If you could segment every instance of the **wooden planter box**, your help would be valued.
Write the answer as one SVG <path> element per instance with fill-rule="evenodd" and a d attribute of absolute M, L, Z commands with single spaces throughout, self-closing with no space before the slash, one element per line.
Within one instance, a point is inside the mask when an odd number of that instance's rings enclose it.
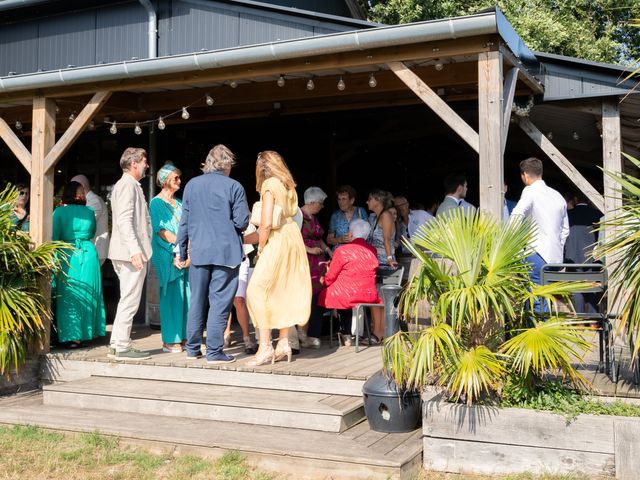
<path fill-rule="evenodd" d="M 423 420 L 424 467 L 429 470 L 459 473 L 490 474 L 506 474 L 526 472 L 563 474 L 582 473 L 589 475 L 607 475 L 626 480 L 638 479 L 640 474 L 640 418 L 587 415 L 580 415 L 572 421 L 561 415 L 524 409 L 457 405 L 444 402 L 438 395 L 423 399 Z"/>
<path fill-rule="evenodd" d="M 0 376 L 0 395 L 7 395 L 22 391 L 32 390 L 39 388 L 40 368 L 40 357 L 36 357 L 27 360 L 25 364 L 21 366 L 18 373 L 12 368 L 8 378 L 5 376 Z"/>

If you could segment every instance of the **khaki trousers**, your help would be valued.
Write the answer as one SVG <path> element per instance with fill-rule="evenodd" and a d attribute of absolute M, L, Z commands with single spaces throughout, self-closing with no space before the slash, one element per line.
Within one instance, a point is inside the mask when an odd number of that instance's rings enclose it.
<path fill-rule="evenodd" d="M 114 321 L 110 341 L 110 347 L 119 352 L 125 351 L 131 348 L 131 340 L 130 336 L 134 317 L 138 310 L 148 266 L 148 262 L 145 262 L 142 270 L 138 271 L 134 268 L 132 263 L 127 261 L 112 260 L 113 267 L 119 279 L 120 287 L 120 296 Z"/>

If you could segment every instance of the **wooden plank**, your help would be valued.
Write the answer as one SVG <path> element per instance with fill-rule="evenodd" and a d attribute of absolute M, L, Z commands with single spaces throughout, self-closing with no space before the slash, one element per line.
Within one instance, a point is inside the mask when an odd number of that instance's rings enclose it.
<path fill-rule="evenodd" d="M 574 185 L 578 187 L 583 194 L 591 201 L 596 208 L 602 212 L 605 212 L 605 201 L 603 195 L 600 194 L 556 147 L 551 142 L 529 119 L 524 117 L 516 117 L 519 126 L 542 150 L 561 170 Z"/>
<path fill-rule="evenodd" d="M 480 184 L 479 188 L 480 200 L 480 209 L 499 220 L 503 219 L 504 201 L 503 187 L 504 182 L 503 141 L 502 137 L 503 131 L 502 120 L 505 113 L 502 106 L 503 100 L 502 66 L 503 60 L 500 52 L 495 51 L 478 54 L 478 93 Z"/>
<path fill-rule="evenodd" d="M 45 165 L 45 172 L 52 168 L 57 162 L 67 151 L 78 137 L 82 133 L 94 116 L 107 101 L 112 93 L 108 91 L 100 91 L 95 93 L 91 100 L 85 106 L 59 140 L 47 154 L 44 161 Z"/>
<path fill-rule="evenodd" d="M 370 446 L 373 450 L 385 455 L 396 448 L 400 445 L 405 443 L 405 441 L 420 434 L 421 430 L 420 428 L 411 432 L 397 433 L 389 433 L 386 437 L 382 438 Z"/>
<path fill-rule="evenodd" d="M 615 474 L 617 480 L 637 480 L 640 470 L 640 455 L 638 455 L 638 446 L 640 442 L 640 420 L 632 418 L 625 418 L 614 420 L 615 438 Z"/>
<path fill-rule="evenodd" d="M 414 73 L 401 62 L 387 62 L 388 67 L 426 104 L 470 146 L 477 152 L 479 152 L 479 138 L 475 130 L 471 127 L 443 100 L 425 83 Z"/>
<path fill-rule="evenodd" d="M 31 154 L 25 146 L 2 117 L 0 117 L 0 136 L 12 152 L 21 163 L 27 172 L 31 174 Z"/>
<path fill-rule="evenodd" d="M 424 468 L 428 470 L 489 475 L 503 475 L 527 472 L 544 474 L 562 474 L 581 473 L 597 476 L 614 476 L 614 457 L 612 453 L 587 452 L 536 447 L 455 440 L 446 438 L 436 438 L 424 437 Z"/>
<path fill-rule="evenodd" d="M 511 123 L 511 117 L 515 91 L 518 78 L 519 69 L 513 66 L 509 71 L 505 77 L 503 91 L 503 106 L 502 129 L 502 154 L 504 155 L 507 141 L 509 128 Z"/>

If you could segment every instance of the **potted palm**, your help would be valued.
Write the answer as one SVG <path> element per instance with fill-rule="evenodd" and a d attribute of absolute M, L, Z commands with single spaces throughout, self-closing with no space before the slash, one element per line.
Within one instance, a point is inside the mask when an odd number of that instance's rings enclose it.
<path fill-rule="evenodd" d="M 45 319 L 50 317 L 49 307 L 39 283 L 45 280 L 59 268 L 58 252 L 69 245 L 62 242 L 46 242 L 36 247 L 26 233 L 14 228 L 13 209 L 18 197 L 17 189 L 7 186 L 0 194 L 0 378 L 4 377 L 8 380 L 19 372 L 20 367 L 25 364 L 31 348 L 41 339 L 44 332 Z"/>

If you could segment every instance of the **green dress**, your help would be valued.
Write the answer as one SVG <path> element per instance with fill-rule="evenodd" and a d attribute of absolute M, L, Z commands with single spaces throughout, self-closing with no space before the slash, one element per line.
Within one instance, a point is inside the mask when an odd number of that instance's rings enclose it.
<path fill-rule="evenodd" d="M 54 292 L 56 299 L 56 315 L 59 342 L 86 341 L 105 335 L 106 325 L 99 257 L 92 241 L 96 228 L 95 214 L 92 209 L 83 205 L 65 205 L 55 209 L 53 213 L 53 240 L 60 240 L 68 243 L 73 247 L 66 251 L 62 269 L 55 277 Z"/>
<path fill-rule="evenodd" d="M 11 212 L 10 216 L 13 224 L 18 227 L 22 231 L 29 233 L 30 227 L 30 223 L 29 212 L 25 213 L 24 217 L 20 218 L 18 216 L 15 212 Z"/>
<path fill-rule="evenodd" d="M 162 341 L 168 344 L 180 343 L 186 339 L 186 326 L 190 300 L 188 269 L 178 269 L 173 264 L 174 255 L 173 251 L 174 245 L 167 242 L 158 235 L 161 230 L 166 230 L 177 235 L 180 218 L 182 214 L 182 204 L 179 199 L 175 199 L 176 203 L 175 207 L 156 196 L 150 201 L 149 208 L 153 232 L 152 241 L 152 261 L 158 278 L 160 298 L 159 304 Z"/>

